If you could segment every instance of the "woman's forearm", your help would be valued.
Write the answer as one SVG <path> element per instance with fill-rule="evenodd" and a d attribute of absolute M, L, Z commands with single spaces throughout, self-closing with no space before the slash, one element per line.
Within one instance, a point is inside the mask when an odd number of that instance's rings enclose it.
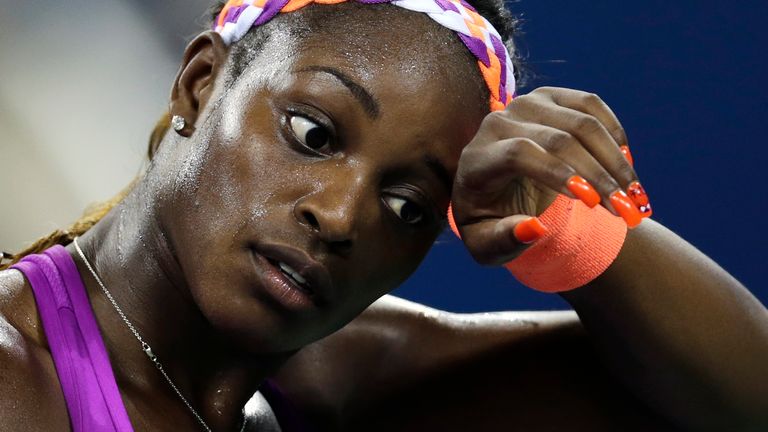
<path fill-rule="evenodd" d="M 651 405 L 689 426 L 699 429 L 738 430 L 768 426 L 768 313 L 763 305 L 735 279 L 702 253 L 660 224 L 650 220 L 630 232 L 621 253 L 609 269 L 592 283 L 562 295 L 574 308 L 597 346 L 619 378 L 623 380 Z"/>

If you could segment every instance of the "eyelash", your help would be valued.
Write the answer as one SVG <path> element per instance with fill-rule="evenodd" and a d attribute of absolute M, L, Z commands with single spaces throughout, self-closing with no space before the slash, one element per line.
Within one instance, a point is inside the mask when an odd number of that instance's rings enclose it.
<path fill-rule="evenodd" d="M 293 117 L 300 117 L 310 121 L 323 128 L 328 134 L 328 146 L 333 148 L 337 140 L 335 129 L 325 121 L 319 119 L 318 117 L 303 110 L 295 109 L 288 109 L 284 115 L 282 120 L 284 132 L 289 140 L 303 152 L 319 156 L 329 156 L 329 154 L 324 152 L 319 151 L 303 143 L 294 130 L 291 121 Z M 412 228 L 428 224 L 439 219 L 435 210 L 436 206 L 429 204 L 424 204 L 425 201 L 430 202 L 429 199 L 423 198 L 422 194 L 416 192 L 409 188 L 404 188 L 410 193 L 394 193 L 391 191 L 385 192 L 389 196 L 405 200 L 417 207 L 421 214 L 421 219 L 416 222 L 410 223 L 402 219 L 386 201 L 382 196 L 382 204 L 386 206 L 387 210 L 399 223 Z M 414 194 L 420 195 L 421 199 L 415 199 L 408 195 Z"/>
<path fill-rule="evenodd" d="M 304 110 L 292 109 L 288 109 L 283 116 L 282 123 L 284 134 L 289 141 L 303 152 L 316 156 L 330 156 L 325 152 L 319 151 L 303 143 L 300 137 L 298 137 L 291 124 L 292 118 L 297 117 L 306 119 L 324 129 L 328 134 L 328 146 L 333 148 L 337 140 L 335 128 L 329 122 L 322 120 L 318 116 L 308 113 Z"/>
<path fill-rule="evenodd" d="M 386 198 L 382 196 L 382 202 L 384 206 L 386 206 L 389 212 L 397 221 L 406 226 L 411 227 L 417 227 L 429 224 L 438 219 L 436 216 L 435 206 L 431 205 L 430 200 L 426 198 L 420 193 L 414 191 L 410 188 L 405 188 L 401 187 L 393 191 L 391 190 L 385 191 L 385 194 L 391 197 L 402 199 L 416 206 L 421 214 L 421 219 L 416 222 L 410 223 L 401 218 L 391 206 L 386 202 Z M 419 195 L 420 199 L 414 199 L 411 195 L 415 195 Z M 397 192 L 398 189 L 408 191 L 407 193 L 401 192 Z"/>

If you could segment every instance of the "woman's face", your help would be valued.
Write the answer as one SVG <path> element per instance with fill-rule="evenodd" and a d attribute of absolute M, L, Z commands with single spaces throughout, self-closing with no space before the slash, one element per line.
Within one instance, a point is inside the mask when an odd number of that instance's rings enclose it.
<path fill-rule="evenodd" d="M 462 148 L 471 139 L 486 111 L 477 84 L 468 84 L 465 72 L 479 74 L 458 40 L 450 31 L 433 30 L 442 40 L 424 37 L 423 25 L 433 26 L 426 17 L 414 16 L 392 31 L 392 25 L 369 26 L 366 35 L 343 33 L 300 41 L 277 31 L 256 58 L 228 89 L 219 78 L 211 100 L 219 101 L 198 118 L 194 135 L 173 145 L 185 156 L 180 159 L 171 209 L 164 221 L 195 301 L 211 323 L 245 345 L 260 351 L 285 351 L 299 348 L 336 330 L 362 312 L 371 303 L 403 282 L 416 268 L 443 227 L 453 177 Z M 450 63 L 467 62 L 460 67 L 445 67 Z"/>

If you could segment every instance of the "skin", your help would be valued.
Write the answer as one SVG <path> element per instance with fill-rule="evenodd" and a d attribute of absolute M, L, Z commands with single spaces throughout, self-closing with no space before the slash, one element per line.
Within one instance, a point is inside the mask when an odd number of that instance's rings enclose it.
<path fill-rule="evenodd" d="M 563 295 L 576 312 L 498 314 L 467 316 L 444 313 L 385 296 L 414 270 L 442 228 L 441 216 L 451 199 L 464 242 L 480 263 L 502 263 L 524 250 L 511 233 L 524 214 L 540 214 L 574 171 L 589 180 L 604 197 L 638 178 L 618 150 L 627 141 L 615 116 L 597 96 L 571 90 L 544 88 L 515 100 L 505 112 L 492 114 L 465 102 L 485 100 L 461 70 L 446 69 L 437 61 L 420 61 L 410 50 L 437 52 L 436 58 L 456 56 L 456 47 L 418 36 L 423 29 L 403 13 L 401 32 L 373 26 L 366 51 L 351 34 L 339 34 L 321 50 L 279 35 L 231 87 L 226 85 L 227 49 L 216 34 L 205 33 L 190 44 L 172 91 L 170 112 L 184 116 L 189 125 L 179 134 L 169 133 L 145 176 L 124 202 L 79 240 L 88 258 L 175 381 L 214 430 L 234 430 L 240 419 L 240 410 L 264 378 L 274 375 L 291 399 L 322 429 L 479 430 L 514 424 L 524 429 L 584 426 L 584 430 L 665 430 L 680 426 L 704 430 L 759 428 L 767 424 L 768 400 L 760 365 L 768 362 L 768 313 L 746 289 L 701 253 L 650 219 L 631 232 L 617 260 L 594 282 Z M 30 288 L 18 271 L 0 272 L 2 392 L 15 397 L 0 399 L 0 414 L 11 430 L 65 430 L 68 418 Z M 197 430 L 196 422 L 146 358 L 70 245 L 92 302 L 130 418 L 137 430 Z M 334 289 L 307 309 L 288 310 L 266 294 L 253 265 L 264 244 L 290 245 L 324 265 Z M 337 139 L 318 153 L 303 147 L 290 120 L 295 114 L 333 125 Z M 338 69 L 377 99 L 378 115 L 335 76 L 328 69 Z M 404 198 L 420 204 L 425 218 L 419 226 L 404 222 L 395 210 Z M 424 161 L 426 157 L 443 165 L 449 180 L 448 188 Z M 388 62 L 372 57 L 386 50 Z M 474 187 L 485 183 L 481 201 Z"/>

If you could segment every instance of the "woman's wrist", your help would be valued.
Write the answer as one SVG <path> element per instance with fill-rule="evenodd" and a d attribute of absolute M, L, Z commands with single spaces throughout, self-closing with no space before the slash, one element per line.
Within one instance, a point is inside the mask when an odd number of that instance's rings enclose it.
<path fill-rule="evenodd" d="M 539 291 L 551 293 L 558 293 L 572 290 L 586 284 L 600 276 L 613 262 L 620 252 L 625 240 L 627 232 L 626 222 L 620 217 L 614 215 L 602 206 L 589 207 L 581 201 L 558 194 L 541 215 L 530 219 L 547 228 L 539 233 L 540 237 L 516 258 L 504 265 L 522 284 Z M 449 210 L 449 223 L 454 233 L 460 237 L 458 229 Z M 522 225 L 528 221 L 524 221 L 517 225 Z"/>
<path fill-rule="evenodd" d="M 602 206 L 590 208 L 579 200 L 574 200 L 559 194 L 552 203 L 538 218 L 548 229 L 547 233 L 516 258 L 504 266 L 523 284 L 533 289 L 549 293 L 568 291 L 584 285 L 596 278 L 606 270 L 617 257 L 626 238 L 627 226 L 623 219 L 612 214 Z"/>

